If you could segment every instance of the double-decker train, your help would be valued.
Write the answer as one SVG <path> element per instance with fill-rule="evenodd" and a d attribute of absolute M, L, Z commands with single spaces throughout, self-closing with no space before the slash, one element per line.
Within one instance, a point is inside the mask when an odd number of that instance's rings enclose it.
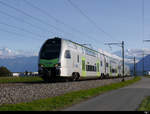
<path fill-rule="evenodd" d="M 72 41 L 56 37 L 52 39 L 48 39 L 42 46 L 40 50 L 39 55 L 38 71 L 39 73 L 45 81 L 49 82 L 56 79 L 57 78 L 68 78 L 75 81 L 76 80 L 90 78 L 100 78 L 100 79 L 104 78 L 115 77 L 119 77 L 123 76 L 122 73 L 122 60 L 117 58 L 110 54 L 107 54 L 101 51 L 97 51 L 83 45 L 76 43 Z M 124 66 L 125 70 L 124 75 L 128 76 L 129 74 L 130 76 L 130 71 L 129 67 L 126 65 Z"/>

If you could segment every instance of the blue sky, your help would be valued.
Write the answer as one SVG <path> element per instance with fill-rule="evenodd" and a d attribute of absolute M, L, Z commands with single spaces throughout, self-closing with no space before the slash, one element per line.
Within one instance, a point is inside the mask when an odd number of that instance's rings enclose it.
<path fill-rule="evenodd" d="M 150 6 L 150 0 L 144 0 L 144 39 L 142 33 L 143 29 L 142 28 L 142 0 L 70 0 L 75 4 L 91 19 L 96 23 L 98 27 L 104 30 L 107 34 L 101 31 L 95 26 L 91 23 L 76 9 L 66 0 L 0 0 L 0 48 L 5 47 L 16 50 L 21 50 L 34 52 L 38 52 L 41 46 L 46 39 L 51 38 L 56 36 L 68 39 L 82 44 L 84 43 L 91 44 L 94 49 L 100 48 L 109 52 L 113 52 L 122 48 L 116 46 L 112 46 L 112 51 L 108 46 L 104 45 L 104 43 L 125 41 L 125 49 L 133 49 L 150 48 L 149 43 L 143 43 L 142 40 L 145 39 L 150 39 L 150 17 L 149 13 L 150 9 L 149 4 Z M 35 8 L 29 5 L 28 3 L 33 4 L 58 20 L 55 20 L 41 12 Z M 10 6 L 18 9 L 28 15 L 28 16 L 9 7 Z M 1 3 L 1 2 L 6 3 L 7 6 Z"/>

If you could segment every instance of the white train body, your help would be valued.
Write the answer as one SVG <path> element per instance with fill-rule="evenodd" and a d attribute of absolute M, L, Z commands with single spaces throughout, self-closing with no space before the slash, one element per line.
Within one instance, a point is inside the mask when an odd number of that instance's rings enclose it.
<path fill-rule="evenodd" d="M 113 77 L 122 76 L 122 64 L 121 60 L 116 58 L 116 57 L 111 56 L 111 54 L 104 54 L 106 53 L 96 51 L 87 47 L 71 41 L 69 40 L 62 39 L 58 38 L 53 38 L 55 39 L 50 39 L 46 41 L 43 45 L 39 54 L 39 72 L 40 74 L 44 74 L 43 77 L 46 73 L 44 72 L 49 72 L 49 70 L 51 71 L 51 75 L 55 75 L 55 77 L 71 77 L 76 73 L 81 78 L 91 78 L 96 77 L 100 78 L 105 76 L 109 77 L 108 76 Z M 60 47 L 58 46 L 60 48 L 58 53 L 59 55 L 55 57 L 53 54 L 53 51 L 58 49 L 53 46 L 53 48 L 52 45 L 47 43 L 48 41 L 51 42 L 55 42 L 55 40 L 59 42 L 59 43 L 55 45 L 60 45 Z M 126 75 L 130 75 L 130 72 L 128 66 L 125 66 L 125 73 Z M 52 47 L 49 51 L 49 49 L 44 48 L 45 44 L 46 46 L 50 45 Z M 53 58 L 45 57 L 47 56 L 51 56 L 51 53 L 54 57 Z"/>

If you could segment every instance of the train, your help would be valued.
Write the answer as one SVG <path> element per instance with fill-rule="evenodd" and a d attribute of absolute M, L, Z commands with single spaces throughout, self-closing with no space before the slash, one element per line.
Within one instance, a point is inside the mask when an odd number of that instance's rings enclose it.
<path fill-rule="evenodd" d="M 38 66 L 38 70 L 39 74 L 44 80 L 44 81 L 49 82 L 56 80 L 54 79 L 66 78 L 75 81 L 82 79 L 96 78 L 101 79 L 106 78 L 117 77 L 121 77 L 123 76 L 122 71 L 122 60 L 113 55 L 99 50 L 99 51 L 93 49 L 81 44 L 74 42 L 73 41 L 57 37 L 55 37 L 45 41 L 41 48 L 39 52 Z M 130 71 L 129 66 L 125 65 L 124 68 L 124 73 L 125 77 L 130 75 Z"/>

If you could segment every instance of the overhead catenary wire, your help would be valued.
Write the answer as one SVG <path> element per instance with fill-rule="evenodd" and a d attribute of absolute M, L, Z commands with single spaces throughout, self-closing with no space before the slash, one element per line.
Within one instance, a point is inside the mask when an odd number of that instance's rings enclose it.
<path fill-rule="evenodd" d="M 13 15 L 11 15 L 5 12 L 0 10 L 0 13 L 13 19 L 19 21 L 23 23 L 25 23 L 29 25 L 30 25 L 30 26 L 43 31 L 46 31 L 48 29 L 41 28 L 41 26 L 36 25 L 30 22 L 26 21 L 23 19 L 17 17 Z"/>
<path fill-rule="evenodd" d="M 19 12 L 24 15 L 33 19 L 34 20 L 38 21 L 38 22 L 43 24 L 47 26 L 48 24 L 50 28 L 51 27 L 58 31 L 62 33 L 65 33 L 64 30 L 61 29 L 55 26 L 40 19 L 29 14 L 22 10 L 12 6 L 4 2 L 0 1 L 0 4 L 12 9 L 18 12 Z M 68 32 L 68 34 L 69 34 L 69 33 Z"/>
<path fill-rule="evenodd" d="M 56 22 L 63 25 L 67 28 L 69 28 L 69 30 L 73 30 L 72 31 L 77 33 L 85 37 L 86 35 L 86 38 L 90 39 L 90 40 L 94 38 L 90 36 L 86 33 L 82 32 L 79 30 L 67 24 L 61 20 L 56 18 L 56 17 L 51 14 L 49 13 L 51 12 L 48 12 L 39 7 L 34 4 L 33 4 L 27 0 L 23 0 L 24 2 L 33 8 L 39 11 L 43 14 L 44 14 L 55 21 Z M 97 40 L 96 38 L 94 41 Z"/>
<path fill-rule="evenodd" d="M 115 39 L 111 36 L 113 35 L 111 35 L 107 32 L 97 25 L 97 23 L 86 14 L 82 11 L 84 10 L 80 10 L 82 9 L 80 8 L 74 3 L 70 0 L 67 0 L 69 4 L 73 7 L 82 15 L 92 24 L 101 32 L 108 36 L 108 38 L 113 39 Z"/>
<path fill-rule="evenodd" d="M 60 31 L 61 31 L 61 33 L 66 33 L 64 31 L 61 29 L 52 25 L 53 24 L 50 24 L 44 21 L 29 14 L 24 11 L 10 5 L 4 2 L 0 1 L 0 4 L 5 6 L 18 12 L 28 17 L 33 19 L 34 20 L 35 20 L 40 23 L 55 29 L 55 30 Z M 72 34 L 68 32 L 67 32 L 66 32 L 68 35 L 69 33 L 72 37 Z M 55 36 L 57 37 L 61 36 L 59 35 Z M 4 12 L 3 13 L 4 15 Z M 10 16 L 10 15 L 9 14 L 9 16 Z M 62 32 L 62 31 L 63 31 L 64 32 Z M 58 34 L 58 33 L 57 32 L 57 34 Z"/>
<path fill-rule="evenodd" d="M 17 32 L 12 32 L 12 29 L 11 31 L 7 30 L 6 30 L 3 28 L 4 29 L 0 28 L 0 31 L 5 32 L 9 34 L 15 35 L 16 36 L 20 36 L 15 38 L 23 40 L 25 39 L 23 34 L 21 34 Z M 33 41 L 38 41 L 37 38 L 33 37 L 29 38 L 35 40 Z M 41 39 L 40 39 L 38 40 L 43 40 Z M 9 38 L 11 38 L 10 36 Z"/>
<path fill-rule="evenodd" d="M 39 36 L 36 38 L 41 37 L 43 37 L 41 35 L 36 33 L 36 34 L 32 32 L 21 27 L 19 27 L 5 23 L 3 22 L 4 23 L 0 22 L 0 24 L 6 26 L 17 29 L 18 30 L 20 30 L 26 32 L 35 36 Z"/>

